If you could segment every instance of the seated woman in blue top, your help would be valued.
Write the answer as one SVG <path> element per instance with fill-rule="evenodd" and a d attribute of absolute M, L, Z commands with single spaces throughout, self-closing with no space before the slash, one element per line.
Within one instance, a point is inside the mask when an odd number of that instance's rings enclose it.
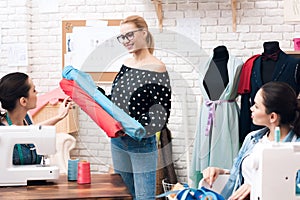
<path fill-rule="evenodd" d="M 9 126 L 11 125 L 24 126 L 32 124 L 32 122 L 28 114 L 27 114 L 29 110 L 36 107 L 37 99 L 37 91 L 35 90 L 35 86 L 32 81 L 27 74 L 19 72 L 13 72 L 15 73 L 10 73 L 4 76 L 0 79 L 0 99 L 1 107 L 7 111 L 0 114 L 0 125 Z M 13 159 L 13 165 L 38 164 L 41 162 L 41 156 L 37 155 L 36 151 L 33 144 L 17 144 L 14 146 Z M 71 103 L 68 96 L 64 100 L 60 107 L 57 115 L 39 124 L 42 125 L 54 125 L 65 117 L 66 117 L 69 111 Z"/>
<path fill-rule="evenodd" d="M 217 178 L 219 174 L 231 173 L 229 179 L 221 193 L 225 199 L 235 200 L 239 199 L 247 199 L 250 197 L 251 185 L 253 177 L 253 169 L 250 164 L 253 158 L 251 154 L 258 141 L 263 140 L 266 142 L 274 141 L 274 133 L 275 127 L 279 126 L 280 128 L 281 136 L 280 141 L 285 142 L 296 142 L 300 141 L 300 128 L 299 119 L 300 109 L 296 94 L 292 88 L 288 84 L 281 82 L 268 82 L 260 88 L 255 97 L 254 104 L 250 109 L 252 113 L 251 116 L 252 120 L 255 125 L 265 126 L 264 128 L 249 133 L 245 139 L 237 157 L 234 161 L 233 167 L 230 171 L 216 167 L 208 167 L 203 172 L 204 179 L 208 184 L 212 185 Z M 298 184 L 300 181 L 299 173 L 298 171 L 297 182 Z"/>

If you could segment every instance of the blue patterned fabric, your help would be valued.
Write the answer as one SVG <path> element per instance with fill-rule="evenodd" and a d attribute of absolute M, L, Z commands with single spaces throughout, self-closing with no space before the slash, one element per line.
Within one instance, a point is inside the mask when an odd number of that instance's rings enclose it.
<path fill-rule="evenodd" d="M 178 190 L 172 190 L 163 194 L 157 196 L 156 198 L 159 198 L 167 196 L 171 194 L 176 194 L 176 199 L 179 200 L 225 200 L 223 196 L 219 194 L 218 193 L 204 187 L 197 189 L 186 187 L 184 188 L 186 189 Z"/>

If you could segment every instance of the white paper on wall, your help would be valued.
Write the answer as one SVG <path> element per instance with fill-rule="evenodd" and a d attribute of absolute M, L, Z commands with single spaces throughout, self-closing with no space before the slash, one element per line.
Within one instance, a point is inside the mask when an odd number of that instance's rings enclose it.
<path fill-rule="evenodd" d="M 107 66 L 110 62 L 114 62 L 114 58 L 118 57 L 117 53 L 115 50 L 119 48 L 124 48 L 117 42 L 116 38 L 119 33 L 119 27 L 115 26 L 107 26 L 105 27 L 74 27 L 72 37 L 72 62 L 74 67 L 81 70 L 91 72 L 102 72 L 107 70 Z"/>
<path fill-rule="evenodd" d="M 74 52 L 73 54 L 74 49 L 73 44 L 73 33 L 66 33 L 66 40 L 65 49 L 66 47 L 65 51 L 66 53 L 64 55 L 64 65 L 66 66 L 70 65 L 72 66 L 74 65 L 73 60 L 73 56 Z"/>
<path fill-rule="evenodd" d="M 284 0 L 284 17 L 285 21 L 300 21 L 300 0 Z"/>
<path fill-rule="evenodd" d="M 27 43 L 19 43 L 17 44 L 12 44 L 8 45 L 8 66 L 28 66 L 28 50 Z"/>

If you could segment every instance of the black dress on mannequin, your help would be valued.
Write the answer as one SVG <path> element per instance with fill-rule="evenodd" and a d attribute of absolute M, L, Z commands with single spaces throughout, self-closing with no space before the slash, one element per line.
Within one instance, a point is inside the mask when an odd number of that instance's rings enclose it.
<path fill-rule="evenodd" d="M 203 83 L 204 87 L 207 92 L 208 95 L 211 100 L 218 100 L 220 96 L 224 90 L 227 85 L 229 81 L 227 65 L 229 57 L 228 49 L 224 46 L 219 46 L 215 48 L 214 48 L 213 52 L 214 52 L 212 59 L 212 61 L 209 66 L 208 70 L 205 75 Z"/>

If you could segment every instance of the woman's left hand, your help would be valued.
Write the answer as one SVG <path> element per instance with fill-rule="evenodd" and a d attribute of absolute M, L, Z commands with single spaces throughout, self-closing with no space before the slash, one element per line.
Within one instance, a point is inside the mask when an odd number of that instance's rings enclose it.
<path fill-rule="evenodd" d="M 65 118 L 69 112 L 69 111 L 72 107 L 70 106 L 73 105 L 73 102 L 72 102 L 70 97 L 66 97 L 61 104 L 58 111 L 58 117 L 61 119 Z"/>
<path fill-rule="evenodd" d="M 242 185 L 230 196 L 228 200 L 239 200 L 250 199 L 250 197 L 251 185 L 247 184 L 244 184 Z"/>

